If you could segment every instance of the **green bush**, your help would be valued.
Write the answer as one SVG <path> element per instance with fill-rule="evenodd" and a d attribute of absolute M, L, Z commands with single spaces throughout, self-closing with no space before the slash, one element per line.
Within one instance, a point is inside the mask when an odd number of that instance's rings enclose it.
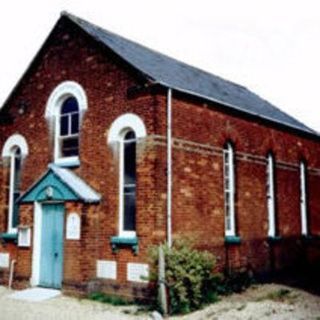
<path fill-rule="evenodd" d="M 215 258 L 210 252 L 196 250 L 188 241 L 179 240 L 175 241 L 171 249 L 166 245 L 162 245 L 164 253 L 166 269 L 165 274 L 165 280 L 169 295 L 169 310 L 171 314 L 183 313 L 187 313 L 200 308 L 205 304 L 217 301 L 217 289 L 220 282 L 220 275 L 212 272 L 215 266 Z M 151 274 L 151 280 L 158 281 L 158 247 L 153 247 L 150 251 L 151 265 L 153 266 Z"/>
<path fill-rule="evenodd" d="M 234 293 L 241 293 L 253 284 L 255 283 L 253 276 L 250 273 L 246 272 L 232 272 L 224 276 L 224 277 L 218 285 L 217 291 L 219 295 L 226 295 Z"/>

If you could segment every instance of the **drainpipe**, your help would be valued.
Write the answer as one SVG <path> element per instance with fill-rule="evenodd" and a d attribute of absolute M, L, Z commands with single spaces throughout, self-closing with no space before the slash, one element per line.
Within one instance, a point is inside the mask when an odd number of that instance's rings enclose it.
<path fill-rule="evenodd" d="M 167 98 L 167 242 L 170 249 L 172 245 L 172 89 L 168 87 Z"/>
<path fill-rule="evenodd" d="M 16 260 L 12 260 L 11 263 L 10 268 L 9 281 L 8 288 L 11 289 L 12 287 L 13 280 L 14 270 L 14 266 L 16 262 Z"/>

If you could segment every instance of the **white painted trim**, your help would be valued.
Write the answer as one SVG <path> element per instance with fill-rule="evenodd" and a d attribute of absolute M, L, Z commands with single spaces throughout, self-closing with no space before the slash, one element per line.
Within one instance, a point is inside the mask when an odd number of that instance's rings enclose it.
<path fill-rule="evenodd" d="M 20 149 L 22 158 L 25 158 L 29 153 L 29 149 L 25 137 L 19 134 L 13 134 L 7 139 L 2 150 L 2 157 L 10 157 L 12 153 L 12 150 L 13 148 L 18 146 Z"/>
<path fill-rule="evenodd" d="M 274 177 L 274 159 L 271 153 L 267 157 L 267 186 L 269 186 L 267 191 L 267 195 L 268 217 L 268 236 L 271 237 L 275 237 L 276 233 L 275 216 L 275 197 L 274 182 L 275 184 Z"/>
<path fill-rule="evenodd" d="M 124 216 L 123 218 L 124 212 L 124 198 L 123 200 L 124 194 L 124 173 L 123 175 L 124 167 L 124 143 L 122 137 L 119 142 L 119 236 L 125 236 L 125 234 L 123 230 L 123 224 Z"/>
<path fill-rule="evenodd" d="M 73 157 L 55 158 L 55 164 L 59 166 L 67 167 L 78 166 L 80 165 L 80 161 L 79 156 L 71 156 Z"/>
<path fill-rule="evenodd" d="M 112 124 L 109 130 L 108 135 L 108 144 L 114 143 L 115 142 L 119 142 L 119 138 L 120 138 L 124 131 L 128 131 L 130 129 L 134 131 L 137 139 L 145 137 L 147 135 L 147 131 L 145 125 L 143 121 L 140 117 L 135 114 L 131 113 L 127 113 L 118 117 Z"/>
<path fill-rule="evenodd" d="M 167 242 L 170 249 L 172 245 L 172 191 L 173 187 L 172 168 L 172 91 L 169 87 L 167 94 Z"/>
<path fill-rule="evenodd" d="M 42 210 L 41 205 L 39 202 L 35 202 L 34 205 L 34 220 L 33 241 L 33 245 L 32 266 L 32 272 L 31 281 L 30 279 L 31 286 L 35 286 L 39 285 L 40 281 L 40 266 L 41 248 L 42 226 Z"/>
<path fill-rule="evenodd" d="M 307 204 L 306 183 L 306 179 L 307 169 L 305 163 L 301 161 L 300 164 L 300 202 L 301 222 L 301 234 L 304 235 L 308 235 L 308 228 L 307 209 Z"/>
<path fill-rule="evenodd" d="M 225 166 L 226 168 L 225 158 L 226 154 L 228 155 L 228 159 L 229 173 L 228 177 L 225 177 L 224 178 L 224 194 L 228 193 L 229 195 L 229 201 L 228 205 L 230 210 L 230 229 L 227 229 L 227 221 L 225 220 L 225 235 L 228 236 L 236 236 L 235 215 L 235 180 L 234 151 L 233 147 L 231 143 L 227 143 L 227 145 L 225 149 L 224 150 L 224 176 L 226 175 L 226 171 Z M 225 179 L 228 178 L 229 182 L 229 190 L 226 189 L 226 186 Z M 225 219 L 228 219 L 227 218 L 227 210 L 225 205 Z M 225 195 L 225 202 L 227 201 Z"/>
<path fill-rule="evenodd" d="M 73 81 L 65 81 L 60 84 L 54 89 L 49 98 L 47 102 L 45 113 L 45 119 L 49 119 L 56 116 L 60 111 L 60 107 L 65 99 L 72 96 L 76 98 L 78 102 L 79 108 L 80 113 L 88 109 L 88 102 L 87 97 L 85 91 L 81 85 Z"/>
<path fill-rule="evenodd" d="M 87 97 L 85 91 L 81 85 L 75 82 L 71 81 L 65 81 L 60 84 L 54 89 L 49 98 L 46 106 L 45 117 L 48 120 L 53 123 L 54 133 L 54 162 L 58 165 L 67 166 L 71 163 L 80 163 L 79 156 L 67 157 L 64 158 L 60 156 L 60 113 L 61 107 L 64 101 L 69 97 L 73 97 L 77 100 L 79 108 L 79 131 L 81 126 L 81 120 L 85 112 L 88 108 L 88 102 Z"/>
<path fill-rule="evenodd" d="M 8 213 L 8 222 L 7 229 L 8 233 L 17 233 L 17 229 L 12 226 L 13 219 L 14 203 L 14 190 L 15 170 L 15 154 L 16 153 L 12 152 L 10 158 L 10 177 L 9 194 Z"/>

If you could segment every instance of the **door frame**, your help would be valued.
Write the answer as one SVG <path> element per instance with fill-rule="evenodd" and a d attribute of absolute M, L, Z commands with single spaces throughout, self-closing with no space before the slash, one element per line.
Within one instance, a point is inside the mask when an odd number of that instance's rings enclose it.
<path fill-rule="evenodd" d="M 42 205 L 55 204 L 65 204 L 62 202 L 34 202 L 34 212 L 33 235 L 33 242 L 32 265 L 32 272 L 31 276 L 30 281 L 31 286 L 40 286 L 40 280 L 41 258 L 42 234 L 42 222 L 43 212 Z M 64 240 L 64 222 L 63 224 L 63 231 L 62 229 L 63 235 Z M 62 265 L 64 260 L 63 258 Z M 63 265 L 62 266 L 63 271 Z M 63 279 L 63 273 L 62 276 Z M 64 221 L 64 217 L 63 220 Z"/>

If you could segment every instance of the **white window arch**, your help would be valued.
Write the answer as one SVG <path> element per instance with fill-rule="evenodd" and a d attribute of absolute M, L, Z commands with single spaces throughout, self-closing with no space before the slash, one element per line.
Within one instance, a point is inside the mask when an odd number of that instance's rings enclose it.
<path fill-rule="evenodd" d="M 9 160 L 9 166 L 10 170 L 9 179 L 9 192 L 7 201 L 8 205 L 8 218 L 7 229 L 8 233 L 16 233 L 19 217 L 19 208 L 16 202 L 17 199 L 20 195 L 20 190 L 21 170 L 22 160 L 27 156 L 29 152 L 28 147 L 26 140 L 21 134 L 15 134 L 8 138 L 4 145 L 2 152 L 2 157 Z"/>
<path fill-rule="evenodd" d="M 51 94 L 48 100 L 46 108 L 45 116 L 51 124 L 54 132 L 54 162 L 59 165 L 68 166 L 79 165 L 79 141 L 81 118 L 88 107 L 87 96 L 82 86 L 75 82 L 71 81 L 65 81 L 57 86 Z"/>
<path fill-rule="evenodd" d="M 136 187 L 137 183 L 136 174 L 136 148 L 137 140 L 146 136 L 147 134 L 145 126 L 141 118 L 133 114 L 125 114 L 116 119 L 111 126 L 108 136 L 108 144 L 119 143 L 119 236 L 126 237 L 136 237 Z"/>
<path fill-rule="evenodd" d="M 235 164 L 234 149 L 231 143 L 227 142 L 223 150 L 224 170 L 224 185 L 225 207 L 225 236 L 236 236 L 235 213 L 235 194 L 236 190 L 235 185 Z"/>

